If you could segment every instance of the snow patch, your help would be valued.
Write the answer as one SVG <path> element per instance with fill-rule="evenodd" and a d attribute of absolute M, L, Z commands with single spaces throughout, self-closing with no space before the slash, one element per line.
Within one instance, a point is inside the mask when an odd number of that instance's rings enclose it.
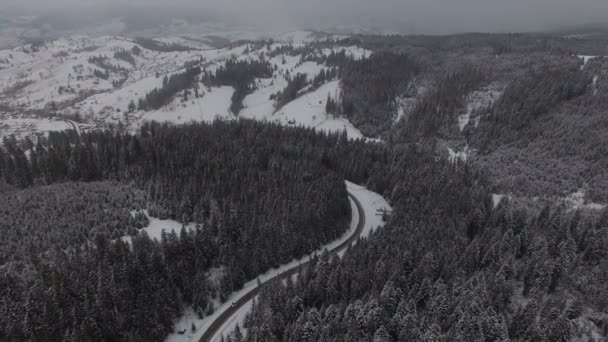
<path fill-rule="evenodd" d="M 35 134 L 41 134 L 48 135 L 49 132 L 54 131 L 60 131 L 69 130 L 73 128 L 68 122 L 56 119 L 36 118 L 11 118 L 2 119 L 0 122 L 0 138 L 7 136 L 14 135 L 18 138 L 24 138 Z"/>
<path fill-rule="evenodd" d="M 471 92 L 466 99 L 466 112 L 458 116 L 458 125 L 461 132 L 463 131 L 466 126 L 470 123 L 471 115 L 476 111 L 480 109 L 489 107 L 501 96 L 503 89 L 501 85 L 494 84 L 482 89 Z M 479 122 L 479 117 L 475 117 L 475 126 L 476 128 Z"/>
<path fill-rule="evenodd" d="M 597 90 L 597 85 L 599 78 L 599 76 L 597 75 L 595 75 L 592 81 L 593 95 L 597 95 L 598 89 Z"/>
<path fill-rule="evenodd" d="M 455 163 L 458 159 L 459 160 L 463 162 L 466 162 L 470 153 L 468 146 L 466 146 L 464 150 L 459 152 L 456 151 L 449 147 L 447 147 L 448 153 L 449 153 L 449 157 L 448 158 L 451 163 Z"/>
<path fill-rule="evenodd" d="M 507 198 L 509 197 L 503 194 L 492 194 L 492 198 L 493 208 L 495 209 L 506 196 Z"/>
<path fill-rule="evenodd" d="M 583 209 L 598 210 L 603 210 L 607 205 L 597 203 L 589 202 L 585 202 L 585 196 L 586 194 L 584 189 L 580 189 L 576 192 L 572 193 L 562 200 L 573 210 Z"/>
<path fill-rule="evenodd" d="M 268 99 L 269 95 L 283 88 L 281 81 L 274 80 L 266 81 L 267 86 L 261 88 L 253 94 L 248 96 L 244 102 L 247 107 L 239 115 L 240 117 L 265 121 L 271 121 L 284 125 L 312 127 L 319 131 L 332 132 L 340 132 L 345 131 L 350 139 L 359 139 L 364 138 L 361 132 L 352 125 L 347 119 L 327 114 L 325 110 L 328 95 L 335 99 L 339 97 L 340 91 L 339 81 L 332 81 L 325 84 L 312 92 L 304 94 L 275 112 L 274 111 L 274 102 Z"/>
<path fill-rule="evenodd" d="M 149 216 L 147 210 L 145 210 L 144 213 L 148 218 L 149 222 L 148 226 L 138 230 L 139 233 L 145 232 L 151 239 L 161 240 L 162 233 L 163 231 L 168 234 L 174 232 L 179 234 L 183 226 L 187 231 L 191 231 L 195 229 L 196 225 L 197 224 L 191 223 L 184 225 L 181 223 L 174 220 L 169 219 L 163 220 L 155 218 Z M 131 236 L 125 236 L 121 239 L 130 243 L 131 241 Z M 130 213 L 134 215 L 135 211 Z"/>
<path fill-rule="evenodd" d="M 577 57 L 583 60 L 583 64 L 581 66 L 581 70 L 585 70 L 584 69 L 586 65 L 590 60 L 598 57 L 599 56 L 583 55 L 577 55 Z"/>
<path fill-rule="evenodd" d="M 230 112 L 231 98 L 234 92 L 234 88 L 228 86 L 220 87 L 209 88 L 208 90 L 202 97 L 196 98 L 191 93 L 191 98 L 187 101 L 183 102 L 182 97 L 178 95 L 174 101 L 169 105 L 156 111 L 148 112 L 142 117 L 142 121 L 153 121 L 179 123 L 198 122 L 212 122 L 217 119 L 224 119 L 231 120 L 236 117 Z"/>

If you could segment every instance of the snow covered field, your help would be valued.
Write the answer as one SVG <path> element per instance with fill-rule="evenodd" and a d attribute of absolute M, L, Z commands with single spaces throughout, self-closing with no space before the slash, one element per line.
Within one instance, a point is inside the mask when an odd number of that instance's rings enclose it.
<path fill-rule="evenodd" d="M 277 88 L 275 85 L 262 88 L 253 94 L 248 96 L 245 100 L 246 109 L 241 112 L 240 117 L 254 119 L 264 121 L 270 121 L 286 125 L 310 127 L 314 128 L 320 131 L 333 132 L 339 132 L 346 131 L 349 138 L 354 139 L 358 139 L 363 138 L 363 134 L 346 119 L 327 114 L 325 110 L 328 95 L 337 99 L 340 93 L 339 81 L 332 81 L 325 84 L 313 92 L 304 94 L 275 112 L 274 113 L 273 101 L 268 100 L 267 94 L 272 94 Z"/>
<path fill-rule="evenodd" d="M 236 118 L 229 110 L 232 95 L 234 91 L 233 87 L 226 87 L 212 88 L 201 97 L 191 99 L 188 101 L 182 102 L 180 98 L 176 98 L 173 103 L 166 107 L 159 110 L 145 113 L 141 120 L 144 121 L 157 121 L 162 122 L 185 123 L 193 121 L 198 122 L 212 122 L 217 119 L 223 120 Z"/>
<path fill-rule="evenodd" d="M 69 130 L 73 128 L 68 122 L 60 120 L 56 120 L 41 118 L 9 118 L 0 120 L 0 139 L 6 136 L 14 135 L 18 138 L 23 138 L 31 136 L 32 133 L 41 134 L 47 134 L 52 131 L 58 131 Z"/>
<path fill-rule="evenodd" d="M 245 284 L 242 290 L 232 294 L 225 303 L 216 308 L 215 312 L 210 316 L 198 319 L 192 310 L 187 310 L 184 316 L 176 322 L 174 329 L 176 333 L 171 334 L 166 340 L 166 342 L 183 342 L 198 341 L 212 323 L 222 312 L 230 307 L 232 303 L 238 300 L 257 286 L 257 280 L 253 280 Z M 364 210 L 366 219 L 364 228 L 361 236 L 368 236 L 375 229 L 384 225 L 380 213 L 384 210 L 390 211 L 391 207 L 382 196 L 366 189 L 366 188 L 347 181 L 346 183 L 348 191 L 359 200 Z M 237 323 L 242 327 L 246 314 L 250 311 L 251 301 L 245 304 L 232 319 L 222 326 L 218 333 L 213 339 L 214 342 L 221 340 L 221 335 L 231 331 L 235 328 Z M 354 202 L 350 199 L 352 215 L 353 215 L 348 231 L 341 238 L 328 244 L 316 252 L 319 253 L 324 249 L 332 250 L 344 242 L 353 234 L 357 227 L 359 220 L 359 216 L 358 211 Z M 289 270 L 310 259 L 310 255 L 299 260 L 295 260 L 276 269 L 273 269 L 258 277 L 261 283 L 265 282 L 288 270 Z M 192 323 L 196 328 L 196 332 L 191 331 Z M 177 332 L 185 330 L 185 334 L 178 334 Z"/>

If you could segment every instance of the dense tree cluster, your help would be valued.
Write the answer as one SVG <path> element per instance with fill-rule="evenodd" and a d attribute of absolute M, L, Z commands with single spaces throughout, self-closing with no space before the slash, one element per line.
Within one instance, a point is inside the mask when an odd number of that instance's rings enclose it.
<path fill-rule="evenodd" d="M 6 199 L 18 199 L 4 209 L 11 218 L 2 228 L 7 240 L 6 254 L 22 250 L 24 268 L 12 263 L 4 264 L 0 285 L 2 329 L 0 339 L 10 336 L 12 340 L 104 340 L 121 338 L 138 341 L 162 340 L 181 311 L 181 302 L 191 305 L 202 315 L 209 309 L 210 296 L 217 296 L 222 300 L 235 289 L 269 268 L 299 257 L 340 236 L 348 225 L 350 209 L 343 179 L 328 168 L 333 164 L 323 151 L 345 144 L 345 137 L 317 135 L 314 131 L 244 121 L 179 127 L 155 124 L 147 124 L 136 137 L 111 131 L 85 134 L 56 133 L 34 146 L 22 146 L 7 141 L 8 149 L 1 148 L 0 175 L 6 183 L 22 187 L 64 181 L 89 181 L 108 179 L 132 182 L 140 191 L 128 196 L 128 187 L 99 184 L 53 185 L 48 187 L 8 191 Z M 132 251 L 121 241 L 108 241 L 122 233 L 130 234 L 146 222 L 142 215 L 131 217 L 129 210 L 141 209 L 144 205 L 152 216 L 196 223 L 196 230 L 163 236 L 162 242 L 152 242 L 146 236 L 134 238 Z M 210 267 L 221 269 L 218 285 L 208 282 Z M 26 236 L 20 225 L 36 230 Z M 86 220 L 75 224 L 76 216 L 88 215 Z M 36 252 L 50 251 L 43 258 L 37 258 Z M 58 217 L 55 212 L 71 211 L 69 215 Z M 25 157 L 24 147 L 30 147 L 29 159 Z M 35 197 L 52 191 L 55 196 Z M 20 240 L 24 248 L 14 246 Z M 142 189 L 145 194 L 145 205 L 141 196 Z M 117 191 L 111 197 L 107 191 Z"/>
<path fill-rule="evenodd" d="M 451 70 L 443 71 L 439 73 L 432 89 L 427 90 L 415 107 L 413 111 L 405 121 L 400 124 L 406 127 L 404 131 L 400 132 L 402 138 L 411 141 L 417 141 L 420 137 L 441 136 L 444 131 L 454 127 L 456 122 L 456 114 L 460 108 L 466 108 L 465 97 L 473 90 L 478 88 L 483 81 L 484 73 L 471 64 L 467 63 L 453 67 Z"/>
<path fill-rule="evenodd" d="M 367 136 L 379 134 L 388 142 L 424 143 L 435 144 L 439 154 L 446 154 L 446 145 L 455 150 L 469 150 L 468 158 L 479 167 L 487 169 L 496 192 L 527 196 L 546 196 L 565 197 L 582 189 L 585 193 L 585 199 L 602 203 L 608 202 L 607 159 L 605 155 L 606 135 L 601 133 L 606 124 L 605 75 L 608 69 L 604 57 L 583 60 L 575 55 L 606 55 L 603 41 L 596 39 L 567 39 L 548 35 L 518 34 L 508 35 L 468 34 L 442 37 L 360 37 L 364 47 L 404 54 L 418 65 L 418 72 L 406 82 L 392 102 L 382 99 L 376 109 L 360 115 L 350 116 L 351 121 Z M 330 101 L 328 111 L 348 114 L 352 107 L 343 100 L 337 108 Z M 347 66 L 341 66 L 343 93 L 348 94 Z M 355 96 L 364 104 L 370 103 L 363 91 L 361 96 Z M 362 80 L 356 83 L 366 90 L 368 82 Z M 396 125 L 390 120 L 398 114 L 401 119 Z M 462 133 L 459 126 L 464 120 L 466 127 Z M 357 120 L 356 116 L 366 119 Z"/>
<path fill-rule="evenodd" d="M 314 91 L 327 82 L 335 79 L 339 73 L 337 68 L 326 69 L 328 70 L 323 69 L 311 80 L 309 80 L 306 74 L 299 73 L 294 76 L 287 74 L 285 77 L 288 83 L 284 89 L 275 94 L 271 95 L 270 99 L 275 101 L 274 105 L 277 110 L 281 108 L 297 98 L 306 92 Z M 336 109 L 336 113 L 331 114 L 338 114 Z"/>
<path fill-rule="evenodd" d="M 124 68 L 118 65 L 116 65 L 112 64 L 107 56 L 93 56 L 95 57 L 89 57 L 88 62 L 97 66 L 102 69 L 106 73 L 123 73 L 128 71 Z"/>
<path fill-rule="evenodd" d="M 309 83 L 306 74 L 301 74 L 299 73 L 292 77 L 287 77 L 287 86 L 281 91 L 271 97 L 275 102 L 275 108 L 279 109 L 290 102 L 294 100 L 298 97 L 300 91 L 306 87 Z"/>
<path fill-rule="evenodd" d="M 404 151 L 383 171 L 374 172 L 367 185 L 382 191 L 392 199 L 393 211 L 388 225 L 350 249 L 342 259 L 328 253 L 322 254 L 294 281 L 270 284 L 263 292 L 246 321 L 247 335 L 243 341 L 478 341 L 524 340 L 529 341 L 562 341 L 608 335 L 608 303 L 605 299 L 608 256 L 608 210 L 599 216 L 548 206 L 539 212 L 507 201 L 494 208 L 479 176 L 466 167 L 455 167 L 443 162 L 436 162 L 431 154 Z"/>
<path fill-rule="evenodd" d="M 341 107 L 342 113 L 350 119 L 365 135 L 374 137 L 390 128 L 392 115 L 396 109 L 393 104 L 396 97 L 402 93 L 412 79 L 420 70 L 419 64 L 406 55 L 388 52 L 374 53 L 370 58 L 354 61 L 347 59 L 341 71 L 342 89 Z"/>
<path fill-rule="evenodd" d="M 484 118 L 481 128 L 477 132 L 481 141 L 479 143 L 486 152 L 498 145 L 519 140 L 519 144 L 525 144 L 526 139 L 517 133 L 530 126 L 531 122 L 546 114 L 561 104 L 584 94 L 591 83 L 591 79 L 576 66 L 572 65 L 555 69 L 549 69 L 533 70 L 512 82 L 505 90 L 501 98 L 497 101 Z"/>
<path fill-rule="evenodd" d="M 558 34 L 534 33 L 500 33 L 496 34 L 482 33 L 469 33 L 465 34 L 438 36 L 416 35 L 405 36 L 399 35 L 362 35 L 351 38 L 364 47 L 375 50 L 399 47 L 405 47 L 441 53 L 462 50 L 481 52 L 486 50 L 493 56 L 515 54 L 533 54 L 539 52 L 549 52 L 557 54 L 572 55 L 578 53 L 589 55 L 608 55 L 608 50 L 602 42 L 605 38 L 594 39 L 592 35 L 586 35 L 591 39 L 574 39 Z"/>
<path fill-rule="evenodd" d="M 135 234 L 136 230 L 147 225 L 148 219 L 143 215 L 131 216 L 130 211 L 145 209 L 145 197 L 144 193 L 123 185 L 106 182 L 96 182 L 94 183 L 65 183 L 0 194 L 0 209 L 2 213 L 0 228 L 3 238 L 0 244 L 0 264 L 17 261 L 23 262 L 44 252 L 53 249 L 63 249 L 84 244 L 88 241 L 93 241 L 96 235 L 102 234 L 114 239 L 124 236 Z"/>
<path fill-rule="evenodd" d="M 170 103 L 178 93 L 197 87 L 197 78 L 201 71 L 200 67 L 193 67 L 187 69 L 181 73 L 174 74 L 169 77 L 165 76 L 163 80 L 163 84 L 161 88 L 156 88 L 145 95 L 145 97 L 139 99 L 138 106 L 140 110 L 150 110 L 152 109 L 157 110 Z"/>
<path fill-rule="evenodd" d="M 607 70 L 607 64 L 601 59 L 589 62 L 582 72 L 576 61 L 566 61 L 559 67 L 534 69 L 516 78 L 507 87 L 503 96 L 490 108 L 479 113 L 479 124 L 477 128 L 469 128 L 465 133 L 471 146 L 479 150 L 474 162 L 487 169 L 494 180 L 498 191 L 527 196 L 566 196 L 581 189 L 586 192 L 587 199 L 605 203 L 608 199 L 608 178 L 606 172 L 608 165 L 605 150 L 607 139 L 604 128 L 608 119 L 605 114 L 608 104 L 605 99 L 607 92 L 602 70 Z"/>
<path fill-rule="evenodd" d="M 255 78 L 270 78 L 273 74 L 273 68 L 266 60 L 252 60 L 240 61 L 235 59 L 231 59 L 226 62 L 224 66 L 220 67 L 213 73 L 204 73 L 203 82 L 214 86 L 232 86 L 235 90 L 231 99 L 232 103 L 230 109 L 234 114 L 238 114 L 243 107 L 243 99 L 255 88 Z"/>
<path fill-rule="evenodd" d="M 133 50 L 129 51 L 124 49 L 120 49 L 114 53 L 114 58 L 120 60 L 124 61 L 134 66 L 136 65 L 136 63 L 135 59 L 132 54 Z"/>

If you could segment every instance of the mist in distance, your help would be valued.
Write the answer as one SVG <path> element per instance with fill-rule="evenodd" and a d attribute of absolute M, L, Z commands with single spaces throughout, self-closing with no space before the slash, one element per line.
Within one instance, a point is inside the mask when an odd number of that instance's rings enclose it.
<path fill-rule="evenodd" d="M 200 0 L 121 0 L 21 0 L 17 3 L 13 0 L 0 0 L 0 11 L 6 14 L 15 12 L 68 17 L 70 20 L 57 20 L 67 25 L 77 21 L 87 22 L 131 15 L 140 11 L 147 25 L 173 19 L 185 19 L 191 21 L 210 21 L 253 26 L 262 29 L 282 30 L 301 29 L 314 29 L 325 30 L 333 28 L 372 29 L 377 31 L 410 34 L 443 34 L 467 32 L 522 32 L 550 30 L 584 24 L 608 22 L 608 1 L 604 0 L 388 0 Z"/>

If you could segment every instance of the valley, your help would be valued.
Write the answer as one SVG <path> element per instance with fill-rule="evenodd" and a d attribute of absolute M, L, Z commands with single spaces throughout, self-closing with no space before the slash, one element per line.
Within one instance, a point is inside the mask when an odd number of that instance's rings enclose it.
<path fill-rule="evenodd" d="M 0 317 L 0 341 L 164 341 L 168 342 L 347 341 L 604 341 L 608 335 L 608 119 L 608 64 L 605 37 L 561 32 L 422 35 L 333 33 L 305 30 L 263 33 L 233 27 L 229 30 L 174 19 L 162 24 L 100 33 L 61 34 L 36 42 L 20 42 L 0 51 Z"/>

